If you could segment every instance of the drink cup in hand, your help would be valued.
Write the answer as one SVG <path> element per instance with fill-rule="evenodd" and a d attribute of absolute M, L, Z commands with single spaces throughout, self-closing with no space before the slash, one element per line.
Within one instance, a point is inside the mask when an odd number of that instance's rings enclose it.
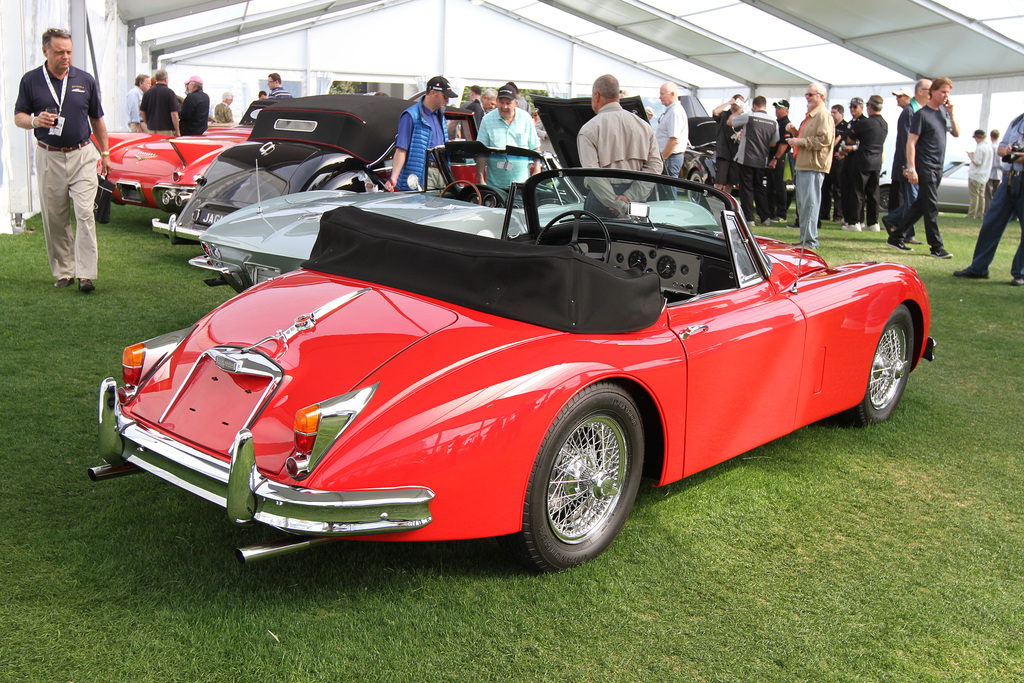
<path fill-rule="evenodd" d="M 44 108 L 44 113 L 48 114 L 49 122 L 46 126 L 51 128 L 55 125 L 57 116 L 59 111 L 57 107 L 52 106 Z"/>

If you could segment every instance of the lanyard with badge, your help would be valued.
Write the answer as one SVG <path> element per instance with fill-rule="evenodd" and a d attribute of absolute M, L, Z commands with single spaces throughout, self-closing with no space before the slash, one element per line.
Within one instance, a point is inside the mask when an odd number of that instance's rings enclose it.
<path fill-rule="evenodd" d="M 66 93 L 67 84 L 70 79 L 70 69 L 62 80 L 61 93 L 59 99 L 45 66 L 43 64 L 42 69 L 45 81 L 57 106 L 57 116 L 55 124 L 50 130 L 50 134 L 56 136 L 61 136 L 66 118 L 59 114 L 61 114 Z"/>

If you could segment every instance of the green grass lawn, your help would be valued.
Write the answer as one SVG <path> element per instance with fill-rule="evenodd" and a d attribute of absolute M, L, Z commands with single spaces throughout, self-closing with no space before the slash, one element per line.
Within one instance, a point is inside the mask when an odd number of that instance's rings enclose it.
<path fill-rule="evenodd" d="M 345 541 L 243 568 L 234 561 L 232 548 L 277 537 L 271 530 L 235 528 L 221 509 L 148 475 L 91 483 L 85 469 L 96 464 L 97 384 L 106 376 L 118 377 L 122 347 L 190 324 L 232 293 L 202 284 L 203 274 L 185 263 L 199 247 L 174 245 L 150 231 L 150 211 L 114 206 L 113 224 L 100 227 L 100 275 L 93 295 L 52 288 L 41 231 L 0 237 L 0 440 L 3 452 L 0 553 L 0 677 L 5 681 L 649 681 L 1001 681 L 1024 680 L 1024 589 L 1021 364 L 1024 357 L 1024 288 L 1009 287 L 1009 264 L 1020 229 L 1013 224 L 986 281 L 961 281 L 950 274 L 969 263 L 979 221 L 943 214 L 940 223 L 952 261 L 932 260 L 924 247 L 905 255 L 884 246 L 885 233 L 849 233 L 828 222 L 821 233 L 822 253 L 830 263 L 890 259 L 917 267 L 930 292 L 938 359 L 914 371 L 902 404 L 891 422 L 862 429 L 819 423 L 668 487 L 644 488 L 617 543 L 598 560 L 555 576 L 524 573 L 492 540 L 412 544 Z M 759 233 L 795 242 L 796 229 L 760 228 Z"/>

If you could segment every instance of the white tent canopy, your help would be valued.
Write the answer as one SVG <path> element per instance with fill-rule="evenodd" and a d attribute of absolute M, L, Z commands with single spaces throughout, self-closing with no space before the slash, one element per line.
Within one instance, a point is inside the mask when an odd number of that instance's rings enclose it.
<path fill-rule="evenodd" d="M 334 80 L 365 82 L 396 95 L 412 95 L 432 74 L 447 74 L 458 92 L 467 84 L 497 85 L 508 80 L 558 96 L 587 94 L 595 76 L 614 72 L 628 92 L 653 99 L 661 82 L 672 79 L 702 99 L 709 109 L 737 92 L 798 100 L 807 81 L 827 83 L 832 103 L 877 92 L 883 95 L 924 75 L 953 77 L 961 127 L 1002 127 L 1019 110 L 1024 83 L 1024 45 L 1008 36 L 1024 36 L 1024 0 L 812 0 L 473 0 L 207 0 L 0 0 L 4 17 L 0 125 L 0 233 L 12 230 L 12 214 L 28 214 L 38 205 L 30 179 L 31 157 L 27 134 L 13 126 L 13 106 L 21 73 L 41 62 L 37 38 L 47 26 L 70 26 L 75 36 L 75 63 L 98 76 L 109 129 L 125 129 L 124 99 L 136 73 L 167 68 L 174 88 L 192 74 L 201 74 L 213 102 L 225 91 L 234 92 L 237 115 L 265 84 L 266 74 L 277 70 L 295 95 L 323 94 Z M 884 113 L 894 126 L 897 111 L 892 105 Z"/>

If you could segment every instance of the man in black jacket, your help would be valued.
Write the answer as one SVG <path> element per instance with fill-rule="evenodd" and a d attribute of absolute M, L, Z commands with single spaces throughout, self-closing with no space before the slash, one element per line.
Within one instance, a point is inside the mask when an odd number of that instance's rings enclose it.
<path fill-rule="evenodd" d="M 772 219 L 778 220 L 785 224 L 790 201 L 788 195 L 785 179 L 785 169 L 787 157 L 789 159 L 792 172 L 792 158 L 787 141 L 792 135 L 787 129 L 791 121 L 788 116 L 790 104 L 787 100 L 783 99 L 773 103 L 779 131 L 779 140 L 770 151 L 768 170 L 766 171 L 769 212 Z"/>
<path fill-rule="evenodd" d="M 865 215 L 865 225 L 864 229 L 877 232 L 881 230 L 879 223 L 879 179 L 882 162 L 883 145 L 888 133 L 888 124 L 881 115 L 883 100 L 880 95 L 872 95 L 867 102 L 868 116 L 854 119 L 847 139 L 859 145 L 855 159 L 856 169 L 853 178 L 856 184 L 855 217 Z M 843 225 L 843 230 L 861 231 L 860 223 Z"/>
<path fill-rule="evenodd" d="M 756 217 L 764 227 L 771 224 L 771 219 L 765 187 L 764 176 L 770 151 L 779 140 L 777 121 L 765 111 L 767 104 L 765 96 L 758 96 L 753 99 L 751 112 L 744 112 L 731 115 L 727 121 L 728 125 L 744 131 L 734 160 L 739 166 L 739 185 L 741 204 L 748 224 L 753 224 L 756 210 Z"/>
<path fill-rule="evenodd" d="M 849 132 L 849 123 L 844 119 L 845 110 L 842 104 L 832 105 L 830 113 L 835 124 L 835 142 L 831 170 L 826 174 L 822 187 L 822 200 L 819 215 L 819 222 L 829 220 L 831 215 L 831 219 L 844 225 L 842 185 L 842 181 L 845 165 L 845 158 L 840 155 L 840 151 Z"/>
<path fill-rule="evenodd" d="M 181 107 L 180 118 L 180 135 L 202 135 L 207 129 L 210 106 L 209 96 L 204 92 L 202 79 L 198 76 L 192 76 L 185 84 L 187 95 Z"/>

